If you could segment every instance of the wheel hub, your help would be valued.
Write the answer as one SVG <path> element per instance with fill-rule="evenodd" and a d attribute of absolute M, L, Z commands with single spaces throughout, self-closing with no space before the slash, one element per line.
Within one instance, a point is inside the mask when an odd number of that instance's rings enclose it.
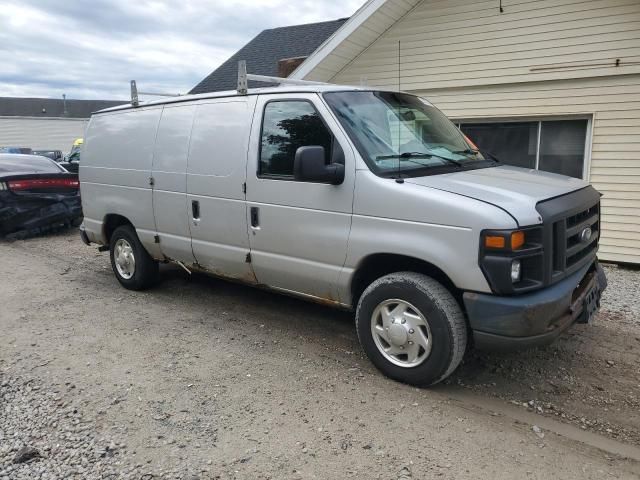
<path fill-rule="evenodd" d="M 128 280 L 132 278 L 135 272 L 135 258 L 132 246 L 127 240 L 120 238 L 117 241 L 114 247 L 114 261 L 119 275 L 123 278 Z"/>
<path fill-rule="evenodd" d="M 381 354 L 390 362 L 400 367 L 411 368 L 419 365 L 427 359 L 431 351 L 432 346 L 431 331 L 426 317 L 414 306 L 408 302 L 398 299 L 392 299 L 381 302 L 374 311 L 371 320 L 371 330 L 375 344 Z"/>
<path fill-rule="evenodd" d="M 405 346 L 408 342 L 408 329 L 404 325 L 397 323 L 393 323 L 389 328 L 389 337 L 390 343 L 396 346 Z"/>

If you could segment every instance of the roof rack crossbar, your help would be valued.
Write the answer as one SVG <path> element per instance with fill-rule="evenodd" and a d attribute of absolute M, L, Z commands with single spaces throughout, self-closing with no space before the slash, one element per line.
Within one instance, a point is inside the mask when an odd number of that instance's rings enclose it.
<path fill-rule="evenodd" d="M 178 97 L 183 95 L 176 93 L 164 93 L 146 92 L 138 91 L 136 81 L 131 79 L 130 83 L 131 89 L 131 104 L 133 107 L 137 107 L 140 105 L 139 96 L 142 95 L 149 96 L 172 97 Z"/>
<path fill-rule="evenodd" d="M 179 93 L 162 93 L 146 92 L 138 91 L 139 95 L 153 96 L 164 97 L 179 97 L 183 95 Z"/>
<path fill-rule="evenodd" d="M 280 85 L 298 85 L 302 86 L 307 85 L 327 85 L 327 83 L 287 78 L 252 74 L 247 74 L 247 68 L 246 61 L 242 60 L 238 62 L 238 81 L 237 92 L 241 95 L 246 95 L 248 92 L 248 80 L 269 83 L 274 83 Z"/>

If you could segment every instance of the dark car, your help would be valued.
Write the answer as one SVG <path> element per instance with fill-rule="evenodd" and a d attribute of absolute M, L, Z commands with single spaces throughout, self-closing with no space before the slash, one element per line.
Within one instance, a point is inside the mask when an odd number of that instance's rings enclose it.
<path fill-rule="evenodd" d="M 63 161 L 63 156 L 62 151 L 58 150 L 33 150 L 33 155 L 39 155 L 44 156 L 59 163 Z"/>
<path fill-rule="evenodd" d="M 0 153 L 19 154 L 32 154 L 32 149 L 28 147 L 27 147 L 26 147 L 4 146 L 6 147 L 0 147 Z"/>
<path fill-rule="evenodd" d="M 64 168 L 70 172 L 74 173 L 78 173 L 79 167 L 78 158 L 72 156 L 71 154 L 65 158 L 60 150 L 34 150 L 33 153 L 35 155 L 40 155 L 51 159 L 57 162 Z"/>
<path fill-rule="evenodd" d="M 18 154 L 0 154 L 0 235 L 8 235 L 27 236 L 43 232 L 53 227 L 64 225 L 80 225 L 82 214 L 78 175 L 69 172 L 52 160 L 41 156 Z"/>

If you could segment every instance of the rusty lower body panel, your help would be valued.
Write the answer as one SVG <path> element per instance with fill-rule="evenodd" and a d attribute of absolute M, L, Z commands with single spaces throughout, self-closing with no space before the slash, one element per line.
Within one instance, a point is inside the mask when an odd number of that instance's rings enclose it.
<path fill-rule="evenodd" d="M 463 298 L 476 348 L 491 350 L 512 350 L 549 344 L 574 323 L 588 323 L 599 306 L 600 293 L 607 287 L 606 277 L 601 266 L 596 261 L 556 284 L 532 293 L 507 297 L 469 292 L 464 293 Z"/>
<path fill-rule="evenodd" d="M 67 194 L 49 193 L 22 195 L 16 195 L 3 191 L 0 195 L 0 235 L 6 236 L 23 237 L 39 234 L 58 226 L 67 225 L 79 225 L 82 218 L 82 208 L 79 194 L 71 195 Z"/>

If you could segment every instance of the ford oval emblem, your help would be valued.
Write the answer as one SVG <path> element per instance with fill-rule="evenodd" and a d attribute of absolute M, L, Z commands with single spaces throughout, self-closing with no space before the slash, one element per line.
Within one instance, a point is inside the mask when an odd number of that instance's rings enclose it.
<path fill-rule="evenodd" d="M 589 227 L 585 227 L 581 232 L 579 236 L 580 242 L 585 243 L 586 243 L 591 239 L 592 235 L 592 229 Z"/>

